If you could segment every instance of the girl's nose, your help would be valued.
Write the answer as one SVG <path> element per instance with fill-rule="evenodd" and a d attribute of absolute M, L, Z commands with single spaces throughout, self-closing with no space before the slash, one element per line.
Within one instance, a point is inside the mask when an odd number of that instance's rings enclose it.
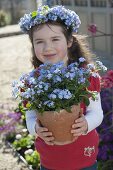
<path fill-rule="evenodd" d="M 49 51 L 53 49 L 53 45 L 52 42 L 48 41 L 50 42 L 46 42 L 44 45 L 44 51 Z"/>

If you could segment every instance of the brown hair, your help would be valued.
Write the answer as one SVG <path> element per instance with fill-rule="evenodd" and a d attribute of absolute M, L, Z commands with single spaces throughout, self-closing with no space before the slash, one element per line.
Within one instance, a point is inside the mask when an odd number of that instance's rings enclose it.
<path fill-rule="evenodd" d="M 59 22 L 56 22 L 50 21 L 46 23 L 51 30 L 50 26 L 51 24 L 56 25 L 57 25 L 61 26 L 64 34 L 66 38 L 67 42 L 71 40 L 72 38 L 73 40 L 72 45 L 68 50 L 68 54 L 69 58 L 68 60 L 68 64 L 75 62 L 77 62 L 78 61 L 80 57 L 84 57 L 86 59 L 86 63 L 89 63 L 90 62 L 93 55 L 90 50 L 88 44 L 88 42 L 86 40 L 86 36 L 76 34 L 74 35 L 71 30 L 66 28 L 66 27 L 63 23 Z M 35 54 L 33 42 L 33 30 L 34 32 L 37 28 L 42 26 L 44 24 L 40 24 L 42 25 L 32 27 L 29 31 L 29 37 L 32 44 L 32 61 L 31 61 L 34 67 L 34 68 L 39 67 L 40 64 L 44 64 L 39 60 L 38 59 Z"/>

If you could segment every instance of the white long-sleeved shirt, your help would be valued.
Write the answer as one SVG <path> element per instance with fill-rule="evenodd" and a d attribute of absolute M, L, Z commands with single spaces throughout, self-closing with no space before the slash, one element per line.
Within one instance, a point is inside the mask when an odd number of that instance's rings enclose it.
<path fill-rule="evenodd" d="M 100 93 L 98 93 L 97 98 L 94 102 L 90 97 L 90 104 L 87 106 L 86 111 L 85 119 L 87 120 L 88 125 L 88 129 L 87 133 L 88 133 L 93 130 L 100 125 L 103 119 L 103 111 L 101 105 Z M 36 111 L 34 110 L 30 110 L 32 111 L 27 111 L 26 114 L 26 122 L 27 128 L 29 132 L 31 135 L 35 135 L 36 134 L 35 130 L 35 126 L 37 117 Z"/>

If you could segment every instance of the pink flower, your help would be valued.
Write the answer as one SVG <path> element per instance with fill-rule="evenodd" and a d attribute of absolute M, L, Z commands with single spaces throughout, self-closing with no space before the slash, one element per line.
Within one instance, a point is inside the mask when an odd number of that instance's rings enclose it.
<path fill-rule="evenodd" d="M 113 86 L 113 70 L 109 70 L 106 74 L 105 76 L 102 76 L 101 81 L 102 82 L 101 85 L 102 88 L 112 88 Z"/>
<path fill-rule="evenodd" d="M 109 70 L 108 72 L 108 76 L 112 78 L 113 80 L 113 70 Z"/>
<path fill-rule="evenodd" d="M 97 28 L 96 24 L 90 24 L 88 27 L 88 31 L 92 33 L 92 34 L 96 34 L 97 30 Z"/>

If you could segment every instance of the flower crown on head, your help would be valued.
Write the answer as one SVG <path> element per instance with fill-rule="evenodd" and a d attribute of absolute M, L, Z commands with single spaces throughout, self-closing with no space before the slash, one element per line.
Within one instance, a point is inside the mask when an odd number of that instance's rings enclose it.
<path fill-rule="evenodd" d="M 39 25 L 45 23 L 49 21 L 58 21 L 59 19 L 66 25 L 67 29 L 71 29 L 73 32 L 77 32 L 78 29 L 81 23 L 81 22 L 78 15 L 75 12 L 65 8 L 64 6 L 55 6 L 51 8 L 50 8 L 46 5 L 47 6 L 43 5 L 45 6 L 41 6 L 36 10 L 38 11 L 34 11 L 29 14 L 25 14 L 24 17 L 21 18 L 19 23 L 20 27 L 23 32 L 28 33 L 28 32 L 31 28 L 32 27 L 36 25 Z"/>

